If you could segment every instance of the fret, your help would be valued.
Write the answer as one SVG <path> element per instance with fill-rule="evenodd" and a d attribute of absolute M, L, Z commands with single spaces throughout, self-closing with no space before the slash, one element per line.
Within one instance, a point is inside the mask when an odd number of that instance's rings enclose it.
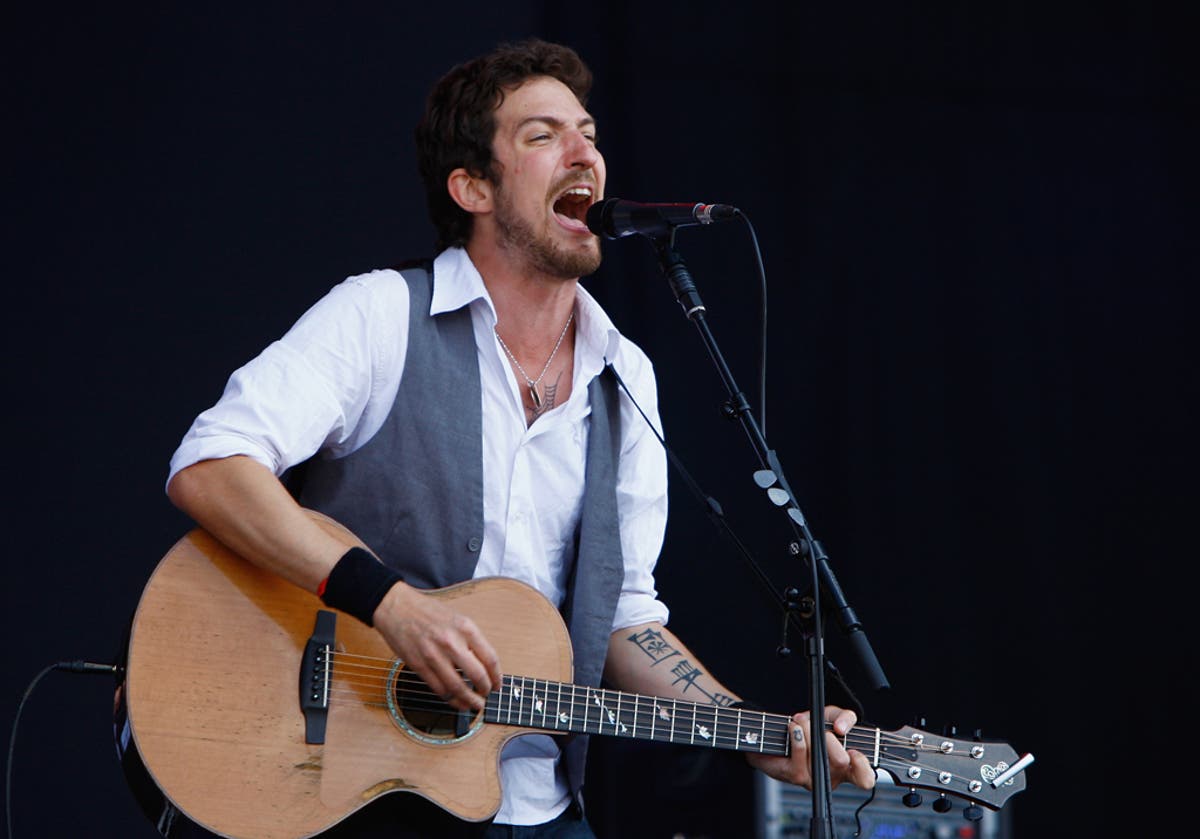
<path fill-rule="evenodd" d="M 615 736 L 623 733 L 627 731 L 627 727 L 621 719 L 620 714 L 621 710 L 622 692 L 618 691 L 601 691 L 602 701 L 602 710 L 612 726 L 612 730 L 611 734 Z M 611 698 L 615 694 L 616 700 L 616 711 L 614 712 L 611 707 Z"/>
<path fill-rule="evenodd" d="M 694 703 L 693 710 L 694 729 L 697 745 L 711 745 L 715 737 L 715 718 L 710 707 Z"/>
<path fill-rule="evenodd" d="M 506 724 L 511 724 L 511 701 L 512 679 L 510 678 L 505 681 L 503 690 L 500 697 L 501 706 L 501 710 L 503 714 L 503 718 Z"/>
<path fill-rule="evenodd" d="M 790 744 L 786 734 L 786 717 L 775 718 L 758 712 L 590 687 L 532 677 L 505 676 L 500 687 L 488 699 L 484 718 L 489 722 L 553 731 L 565 731 L 606 736 L 623 736 L 658 742 L 679 743 L 738 751 L 753 751 L 772 754 L 787 754 Z M 680 723 L 689 727 L 685 738 Z"/>
<path fill-rule="evenodd" d="M 521 701 L 522 691 L 519 677 L 514 677 L 509 689 L 509 715 L 510 724 L 519 724 L 521 717 Z"/>
<path fill-rule="evenodd" d="M 529 725 L 532 727 L 544 727 L 545 716 L 543 700 L 538 696 L 538 687 L 536 678 L 531 678 L 529 688 L 530 720 Z M 539 714 L 541 718 L 540 722 L 536 720 Z"/>
<path fill-rule="evenodd" d="M 541 713 L 541 718 L 540 727 L 544 728 L 548 728 L 547 721 L 547 716 L 550 702 L 549 687 L 550 683 L 546 680 L 546 691 L 544 695 L 537 699 L 537 706 Z M 537 678 L 534 679 L 535 690 L 536 692 Z"/>
<path fill-rule="evenodd" d="M 603 701 L 603 691 L 592 690 L 591 695 L 591 702 L 595 705 L 598 712 L 597 725 L 596 734 L 604 734 L 604 724 L 606 713 L 605 705 Z"/>
<path fill-rule="evenodd" d="M 528 726 L 535 726 L 535 716 L 537 705 L 536 684 L 536 680 L 532 680 L 522 677 L 522 701 L 528 710 Z"/>

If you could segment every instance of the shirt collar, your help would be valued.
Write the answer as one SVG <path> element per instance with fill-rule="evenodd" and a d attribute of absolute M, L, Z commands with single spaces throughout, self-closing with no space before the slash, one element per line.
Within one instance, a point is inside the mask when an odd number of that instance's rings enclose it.
<path fill-rule="evenodd" d="M 482 278 L 464 248 L 453 247 L 445 250 L 435 258 L 433 266 L 434 285 L 430 308 L 430 315 L 437 315 L 460 309 L 478 300 L 485 300 L 495 322 L 495 311 Z"/>
<path fill-rule="evenodd" d="M 429 314 L 436 315 L 459 309 L 479 301 L 486 306 L 493 326 L 496 320 L 494 306 L 481 276 L 465 250 L 459 246 L 443 250 L 434 260 L 434 285 Z M 620 339 L 618 330 L 593 296 L 581 286 L 576 285 L 576 344 L 584 350 L 582 358 L 587 366 L 598 372 L 606 361 L 610 362 L 615 359 Z"/>

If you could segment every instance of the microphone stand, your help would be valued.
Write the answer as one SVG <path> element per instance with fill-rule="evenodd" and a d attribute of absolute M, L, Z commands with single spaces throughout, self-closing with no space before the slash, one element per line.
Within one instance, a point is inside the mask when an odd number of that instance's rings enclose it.
<path fill-rule="evenodd" d="M 786 494 L 787 513 L 798 538 L 793 552 L 807 557 L 812 579 L 811 607 L 806 603 L 800 613 L 809 667 L 811 712 L 810 763 L 812 782 L 813 812 L 809 836 L 813 839 L 835 839 L 828 756 L 824 735 L 825 681 L 825 658 L 822 607 L 822 599 L 827 598 L 869 677 L 874 688 L 880 690 L 889 686 L 857 617 L 847 603 L 829 565 L 828 557 L 820 543 L 814 538 L 789 486 L 776 453 L 769 448 L 744 393 L 739 389 L 707 323 L 704 305 L 683 259 L 674 248 L 674 227 L 666 235 L 651 237 L 661 269 L 686 316 L 696 326 L 729 394 L 729 411 L 739 419 L 755 450 L 764 472 L 769 471 L 766 487 L 776 482 Z"/>

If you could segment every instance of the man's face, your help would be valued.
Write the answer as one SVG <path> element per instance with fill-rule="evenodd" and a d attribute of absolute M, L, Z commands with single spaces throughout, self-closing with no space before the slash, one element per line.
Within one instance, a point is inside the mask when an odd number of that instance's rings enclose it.
<path fill-rule="evenodd" d="M 494 220 L 499 245 L 540 273 L 568 280 L 595 272 L 601 259 L 599 239 L 585 227 L 586 209 L 603 196 L 605 162 L 596 147 L 595 123 L 567 86 L 550 77 L 534 77 L 508 93 L 496 113 L 496 133 L 492 144 L 496 169 Z"/>

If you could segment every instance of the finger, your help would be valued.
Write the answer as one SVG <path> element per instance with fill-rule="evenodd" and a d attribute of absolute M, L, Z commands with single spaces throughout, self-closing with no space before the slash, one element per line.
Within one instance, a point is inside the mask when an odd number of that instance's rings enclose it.
<path fill-rule="evenodd" d="M 841 781 L 847 778 L 851 770 L 852 764 L 851 757 L 836 734 L 831 731 L 825 731 L 827 758 L 831 776 L 832 784 L 835 788 Z"/>
<path fill-rule="evenodd" d="M 826 706 L 824 714 L 825 721 L 831 725 L 833 729 L 839 736 L 843 736 L 849 732 L 858 721 L 857 715 L 854 711 L 847 709 L 843 709 L 836 706 Z"/>
<path fill-rule="evenodd" d="M 464 619 L 462 630 L 469 652 L 481 669 L 471 671 L 469 675 L 475 685 L 475 690 L 483 696 L 500 687 L 502 683 L 502 672 L 498 654 L 479 628 L 471 621 Z"/>
<path fill-rule="evenodd" d="M 789 730 L 790 748 L 788 756 L 782 760 L 774 776 L 789 783 L 801 785 L 806 788 L 811 788 L 809 742 L 808 714 L 795 714 L 789 721 Z"/>
<path fill-rule="evenodd" d="M 793 746 L 799 741 L 803 746 L 810 742 L 811 734 L 811 716 L 809 712 L 793 714 L 792 721 L 795 727 L 793 731 Z M 797 742 L 795 732 L 799 730 L 801 739 Z"/>
<path fill-rule="evenodd" d="M 435 688 L 430 684 L 431 689 L 437 690 L 440 696 L 453 707 L 464 710 L 470 709 L 481 710 L 485 705 L 483 697 L 475 692 L 451 659 L 440 657 L 433 665 L 433 672 L 441 688 Z M 482 667 L 477 661 L 471 668 L 482 672 Z"/>
<path fill-rule="evenodd" d="M 791 729 L 792 743 L 793 749 L 803 749 L 807 745 L 805 732 L 798 724 Z"/>
<path fill-rule="evenodd" d="M 850 750 L 850 757 L 851 761 L 850 778 L 851 782 L 862 789 L 871 789 L 875 784 L 877 779 L 876 772 L 865 755 L 857 750 Z"/>
<path fill-rule="evenodd" d="M 790 722 L 791 752 L 790 759 L 795 765 L 807 767 L 809 759 L 807 754 L 811 741 L 811 733 L 810 714 L 805 712 L 793 715 Z"/>
<path fill-rule="evenodd" d="M 486 671 L 455 632 L 442 630 L 420 639 L 408 661 L 412 669 L 418 673 L 432 691 L 457 709 L 481 709 L 484 704 L 482 697 L 473 690 L 463 673 L 471 672 L 481 674 Z"/>
<path fill-rule="evenodd" d="M 426 659 L 418 654 L 413 653 L 403 660 L 404 669 L 417 676 L 433 694 L 441 698 L 447 698 L 450 694 L 447 686 L 443 681 L 438 673 Z"/>
<path fill-rule="evenodd" d="M 494 685 L 489 666 L 470 649 L 466 649 L 459 659 L 461 662 L 459 666 L 461 677 L 467 689 L 482 700 L 486 700 L 486 698 L 498 684 Z"/>

